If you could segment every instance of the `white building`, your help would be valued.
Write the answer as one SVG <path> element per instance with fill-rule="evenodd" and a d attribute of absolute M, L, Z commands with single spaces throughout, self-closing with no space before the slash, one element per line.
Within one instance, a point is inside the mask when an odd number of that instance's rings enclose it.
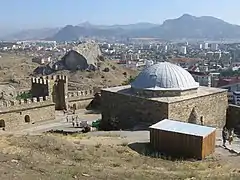
<path fill-rule="evenodd" d="M 187 54 L 187 47 L 185 46 L 181 46 L 179 50 L 179 53 L 184 54 L 184 55 Z"/>
<path fill-rule="evenodd" d="M 200 44 L 199 47 L 200 50 L 203 49 L 203 44 Z"/>
<path fill-rule="evenodd" d="M 204 47 L 205 50 L 209 48 L 209 46 L 207 42 L 206 44 L 205 42 Z"/>
<path fill-rule="evenodd" d="M 240 83 L 234 83 L 236 84 L 225 85 L 227 86 L 223 86 L 220 88 L 227 89 L 228 89 L 228 99 L 229 103 L 237 105 L 240 105 Z"/>
<path fill-rule="evenodd" d="M 233 103 L 236 105 L 240 105 L 240 91 L 234 91 L 233 94 Z"/>

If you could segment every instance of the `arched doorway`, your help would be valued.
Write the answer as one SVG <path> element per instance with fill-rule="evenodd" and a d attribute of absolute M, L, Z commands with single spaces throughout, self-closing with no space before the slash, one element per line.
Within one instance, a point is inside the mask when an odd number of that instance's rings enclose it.
<path fill-rule="evenodd" d="M 73 110 L 76 110 L 77 109 L 76 104 L 73 104 Z"/>
<path fill-rule="evenodd" d="M 24 119 L 25 119 L 25 123 L 30 123 L 30 116 L 28 115 L 26 115 Z"/>
<path fill-rule="evenodd" d="M 0 128 L 5 128 L 5 122 L 2 118 L 0 121 Z"/>

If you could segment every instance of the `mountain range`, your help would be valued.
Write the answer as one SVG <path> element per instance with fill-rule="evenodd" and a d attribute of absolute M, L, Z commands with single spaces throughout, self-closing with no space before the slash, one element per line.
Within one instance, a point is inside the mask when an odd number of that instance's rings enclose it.
<path fill-rule="evenodd" d="M 96 25 L 86 22 L 74 26 L 72 25 L 68 25 L 64 27 L 60 28 L 53 28 L 33 30 L 28 30 L 16 33 L 9 36 L 4 39 L 43 39 L 61 41 L 67 41 L 76 40 L 80 37 L 133 37 L 138 37 L 159 38 L 167 40 L 186 39 L 196 39 L 200 40 L 205 39 L 212 40 L 235 39 L 240 39 L 240 26 L 228 23 L 220 19 L 209 16 L 205 16 L 197 17 L 187 14 L 185 14 L 180 17 L 175 19 L 169 19 L 164 21 L 161 25 L 157 24 L 145 23 L 140 23 L 124 25 Z"/>

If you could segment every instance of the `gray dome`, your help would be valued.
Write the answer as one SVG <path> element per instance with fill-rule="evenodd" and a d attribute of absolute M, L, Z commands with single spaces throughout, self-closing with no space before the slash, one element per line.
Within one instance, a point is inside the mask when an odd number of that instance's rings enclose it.
<path fill-rule="evenodd" d="M 171 63 L 167 62 L 162 62 L 153 65 L 145 69 L 140 73 L 132 84 L 131 83 L 132 88 L 138 89 L 157 90 L 184 90 L 195 89 L 199 87 L 199 83 L 196 82 L 190 73 L 181 67 Z"/>

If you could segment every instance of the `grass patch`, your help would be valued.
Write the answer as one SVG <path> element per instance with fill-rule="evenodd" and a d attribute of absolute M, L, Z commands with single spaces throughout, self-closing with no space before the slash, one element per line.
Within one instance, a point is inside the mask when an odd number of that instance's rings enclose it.
<path fill-rule="evenodd" d="M 98 137 L 122 137 L 118 134 L 112 133 L 105 133 L 98 135 Z"/>
<path fill-rule="evenodd" d="M 108 145 L 101 143 L 101 139 L 95 144 L 75 144 L 76 139 L 75 137 L 59 135 L 43 135 L 41 136 L 25 136 L 19 137 L 9 136 L 7 137 L 1 136 L 0 139 L 6 138 L 0 142 L 5 142 L 1 145 L 0 154 L 0 159 L 4 156 L 10 156 L 18 157 L 18 165 L 11 162 L 11 159 L 1 164 L 1 171 L 6 173 L 0 173 L 0 179 L 8 179 L 10 173 L 15 175 L 15 179 L 88 179 L 98 180 L 113 179 L 121 179 L 142 180 L 146 179 L 150 180 L 163 179 L 212 179 L 240 179 L 240 172 L 236 164 L 231 161 L 227 161 L 215 158 L 208 158 L 207 160 L 199 161 L 170 160 L 162 158 L 150 157 L 135 151 L 125 142 L 119 145 Z M 81 137 L 80 142 L 87 139 L 87 137 Z M 240 157 L 233 157 L 237 159 L 233 162 L 238 162 Z M 97 141 L 97 137 L 93 140 Z"/>

